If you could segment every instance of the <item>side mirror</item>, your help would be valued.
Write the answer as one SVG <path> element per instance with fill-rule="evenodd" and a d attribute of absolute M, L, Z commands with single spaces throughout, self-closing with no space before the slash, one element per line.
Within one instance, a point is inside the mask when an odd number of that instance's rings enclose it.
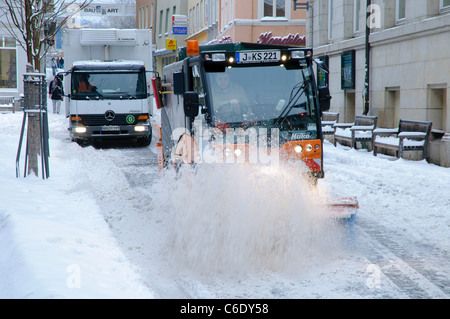
<path fill-rule="evenodd" d="M 189 92 L 185 92 L 183 96 L 184 98 L 184 111 L 186 116 L 191 118 L 195 118 L 198 115 L 199 111 L 199 98 L 198 93 L 190 91 Z"/>
<path fill-rule="evenodd" d="M 328 111 L 330 108 L 330 101 L 332 97 L 331 96 L 328 87 L 322 87 L 318 89 L 319 101 L 320 107 L 322 112 L 324 111 Z"/>
<path fill-rule="evenodd" d="M 184 91 L 184 75 L 182 71 L 173 73 L 173 86 L 174 94 L 177 95 L 183 95 Z"/>

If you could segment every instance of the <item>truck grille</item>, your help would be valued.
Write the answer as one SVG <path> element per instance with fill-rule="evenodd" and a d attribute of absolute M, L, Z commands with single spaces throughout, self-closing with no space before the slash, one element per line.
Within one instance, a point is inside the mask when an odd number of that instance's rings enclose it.
<path fill-rule="evenodd" d="M 114 119 L 111 121 L 106 120 L 105 116 L 104 114 L 98 115 L 79 115 L 79 117 L 81 117 L 83 125 L 88 126 L 93 126 L 114 125 L 131 125 L 136 123 L 137 119 L 140 114 L 117 114 L 116 112 Z M 126 119 L 128 115 L 133 115 L 135 119 L 136 120 L 132 123 L 127 123 Z"/>

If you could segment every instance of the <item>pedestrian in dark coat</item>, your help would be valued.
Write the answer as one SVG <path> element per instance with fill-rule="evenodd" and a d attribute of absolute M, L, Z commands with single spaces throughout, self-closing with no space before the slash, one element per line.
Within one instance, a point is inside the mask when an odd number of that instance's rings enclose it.
<path fill-rule="evenodd" d="M 63 89 L 62 80 L 59 76 L 55 76 L 49 86 L 49 94 L 52 101 L 53 107 L 53 113 L 59 114 L 60 112 L 61 101 L 63 100 L 64 93 Z"/>

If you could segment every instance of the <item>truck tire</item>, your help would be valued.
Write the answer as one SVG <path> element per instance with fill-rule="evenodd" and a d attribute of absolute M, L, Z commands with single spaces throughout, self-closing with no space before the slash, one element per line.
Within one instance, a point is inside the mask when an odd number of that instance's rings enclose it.
<path fill-rule="evenodd" d="M 149 146 L 151 144 L 152 136 L 152 135 L 147 136 L 149 137 L 142 137 L 137 139 L 137 144 L 140 146 Z"/>

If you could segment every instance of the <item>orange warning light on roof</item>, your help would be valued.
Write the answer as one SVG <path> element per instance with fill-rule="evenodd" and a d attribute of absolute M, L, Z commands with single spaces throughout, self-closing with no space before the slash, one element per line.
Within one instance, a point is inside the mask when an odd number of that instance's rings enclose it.
<path fill-rule="evenodd" d="M 187 43 L 187 54 L 188 56 L 197 55 L 199 54 L 199 48 L 198 41 L 194 40 L 188 40 Z"/>

